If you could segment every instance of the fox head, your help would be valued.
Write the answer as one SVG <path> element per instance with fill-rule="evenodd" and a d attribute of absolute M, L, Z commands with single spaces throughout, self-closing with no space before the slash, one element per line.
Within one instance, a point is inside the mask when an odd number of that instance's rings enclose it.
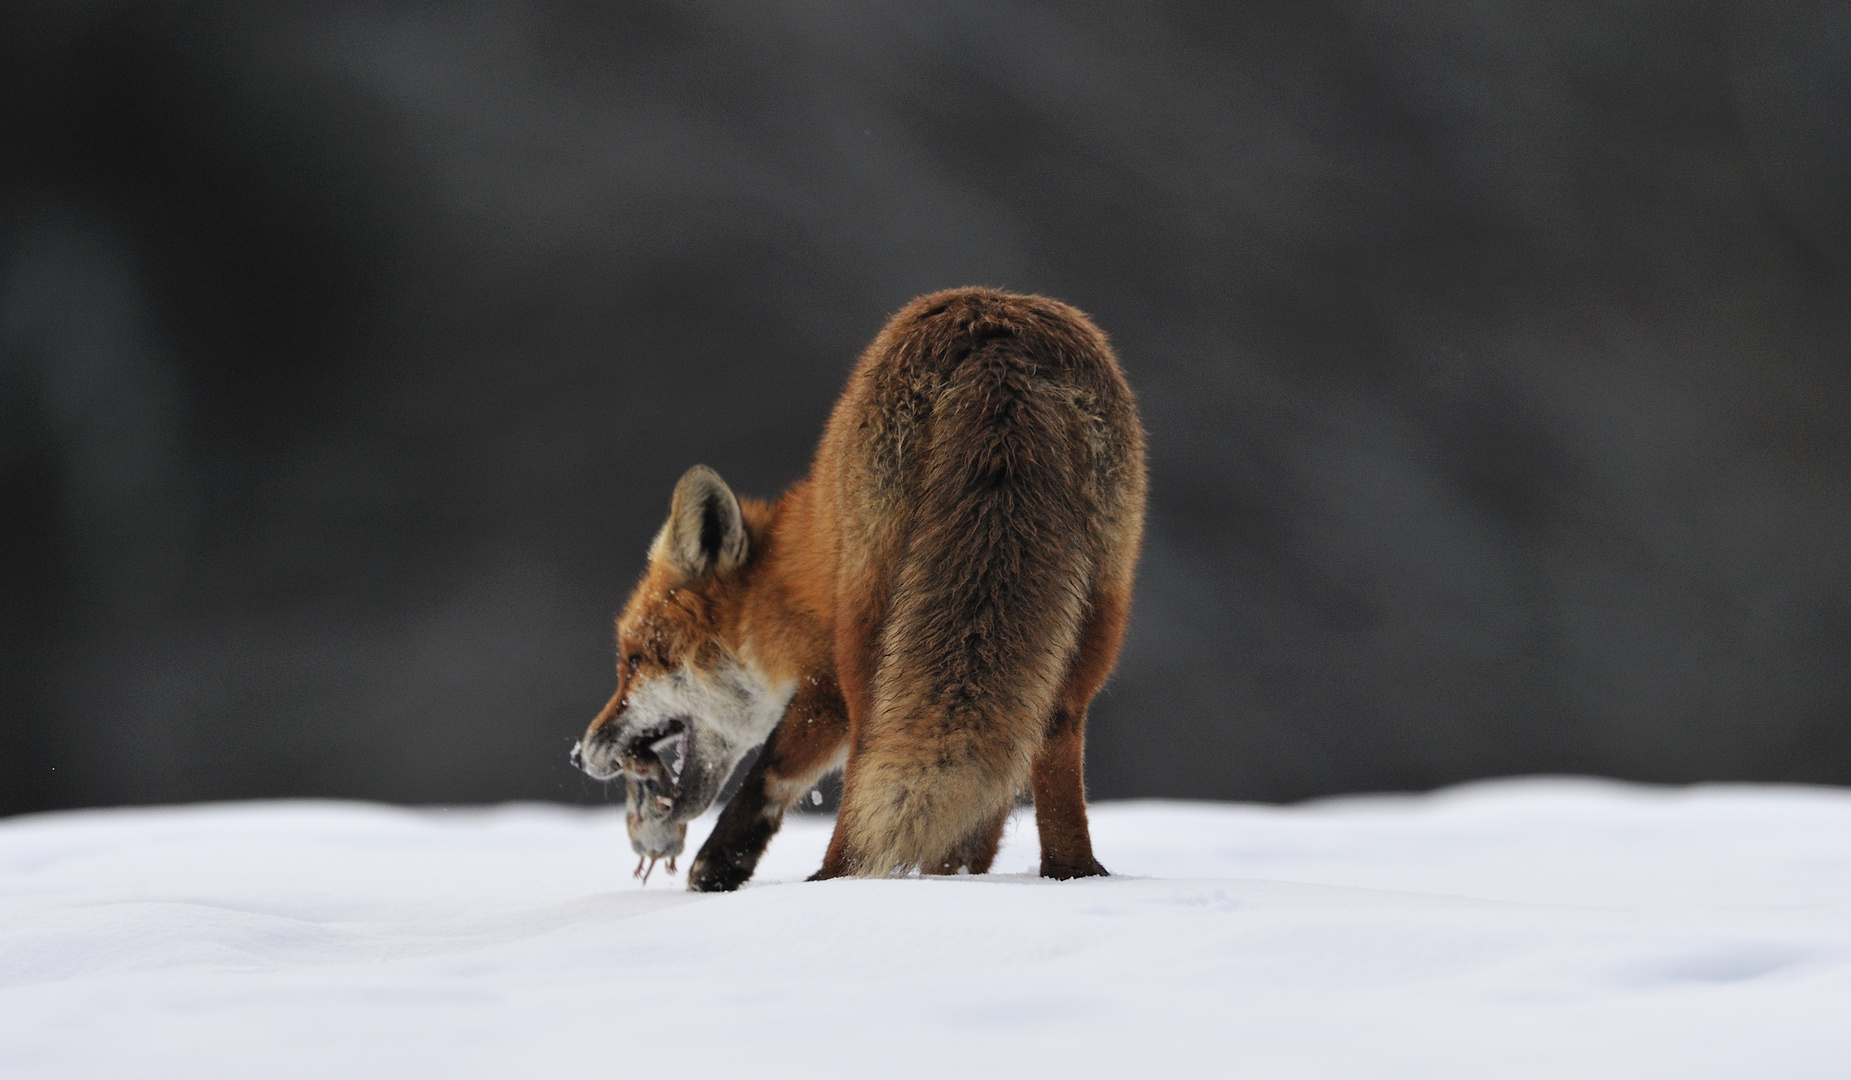
<path fill-rule="evenodd" d="M 706 810 L 745 754 L 765 741 L 780 718 L 791 692 L 773 687 L 737 654 L 739 611 L 750 542 L 738 499 L 713 469 L 695 465 L 676 485 L 668 518 L 652 544 L 647 569 L 617 621 L 617 688 L 572 753 L 575 761 L 590 777 L 606 781 L 623 775 L 627 788 L 627 822 L 633 850 L 640 856 L 672 858 L 682 852 L 687 822 Z"/>

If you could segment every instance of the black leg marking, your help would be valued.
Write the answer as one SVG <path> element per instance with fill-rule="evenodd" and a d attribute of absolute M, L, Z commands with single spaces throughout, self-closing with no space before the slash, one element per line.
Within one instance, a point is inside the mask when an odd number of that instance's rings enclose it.
<path fill-rule="evenodd" d="M 768 843 L 782 825 L 782 809 L 768 807 L 765 773 L 768 755 L 761 755 L 759 762 L 749 771 L 739 791 L 723 810 L 713 832 L 699 851 L 688 872 L 688 888 L 692 891 L 709 892 L 734 891 L 751 878 Z"/>

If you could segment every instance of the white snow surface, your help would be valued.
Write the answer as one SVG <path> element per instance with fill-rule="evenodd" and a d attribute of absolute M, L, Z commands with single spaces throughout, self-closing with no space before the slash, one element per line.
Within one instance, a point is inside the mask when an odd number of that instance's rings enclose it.
<path fill-rule="evenodd" d="M 1095 804 L 1095 849 L 1116 877 L 1062 883 L 1039 880 L 1032 813 L 1018 814 L 994 875 L 805 883 L 828 839 L 828 818 L 795 816 L 775 840 L 753 886 L 733 895 L 689 895 L 675 877 L 636 884 L 620 811 L 534 806 L 432 811 L 335 802 L 250 803 L 36 815 L 0 823 L 0 1077 L 215 1077 L 896 1076 L 1383 1078 L 1666 1077 L 1851 1077 L 1851 792 L 1820 788 L 1729 786 L 1653 789 L 1578 779 L 1477 783 L 1432 795 L 1342 799 L 1289 808 L 1169 802 Z"/>

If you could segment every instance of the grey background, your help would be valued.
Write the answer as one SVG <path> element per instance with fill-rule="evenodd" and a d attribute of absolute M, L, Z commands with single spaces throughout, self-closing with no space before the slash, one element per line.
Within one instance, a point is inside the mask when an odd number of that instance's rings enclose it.
<path fill-rule="evenodd" d="M 921 291 L 977 282 L 1055 295 L 1088 310 L 1115 338 L 1150 430 L 1153 503 L 1135 623 L 1118 676 L 1094 708 L 1089 767 L 1093 793 L 1280 800 L 1546 770 L 1641 778 L 1851 781 L 1851 564 L 1845 556 L 1851 435 L 1851 8 L 1845 4 L 1442 0 L 1246 3 L 530 3 L 9 2 L 0 22 L 0 810 L 290 794 L 433 801 L 605 798 L 564 756 L 611 686 L 610 623 L 682 469 L 706 461 L 744 492 L 770 496 L 799 475 L 853 357 L 890 312 Z"/>

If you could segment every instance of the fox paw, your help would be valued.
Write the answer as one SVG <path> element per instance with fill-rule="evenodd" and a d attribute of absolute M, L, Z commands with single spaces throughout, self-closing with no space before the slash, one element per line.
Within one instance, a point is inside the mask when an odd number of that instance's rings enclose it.
<path fill-rule="evenodd" d="M 1062 863 L 1044 859 L 1041 866 L 1040 876 L 1058 880 L 1068 880 L 1076 878 L 1099 876 L 1109 876 L 1108 871 L 1095 860 L 1089 859 L 1083 864 Z"/>
<path fill-rule="evenodd" d="M 741 867 L 723 856 L 716 859 L 698 857 L 689 868 L 687 878 L 688 891 L 701 892 L 726 892 L 735 891 L 751 878 L 754 867 L 750 866 Z"/>

